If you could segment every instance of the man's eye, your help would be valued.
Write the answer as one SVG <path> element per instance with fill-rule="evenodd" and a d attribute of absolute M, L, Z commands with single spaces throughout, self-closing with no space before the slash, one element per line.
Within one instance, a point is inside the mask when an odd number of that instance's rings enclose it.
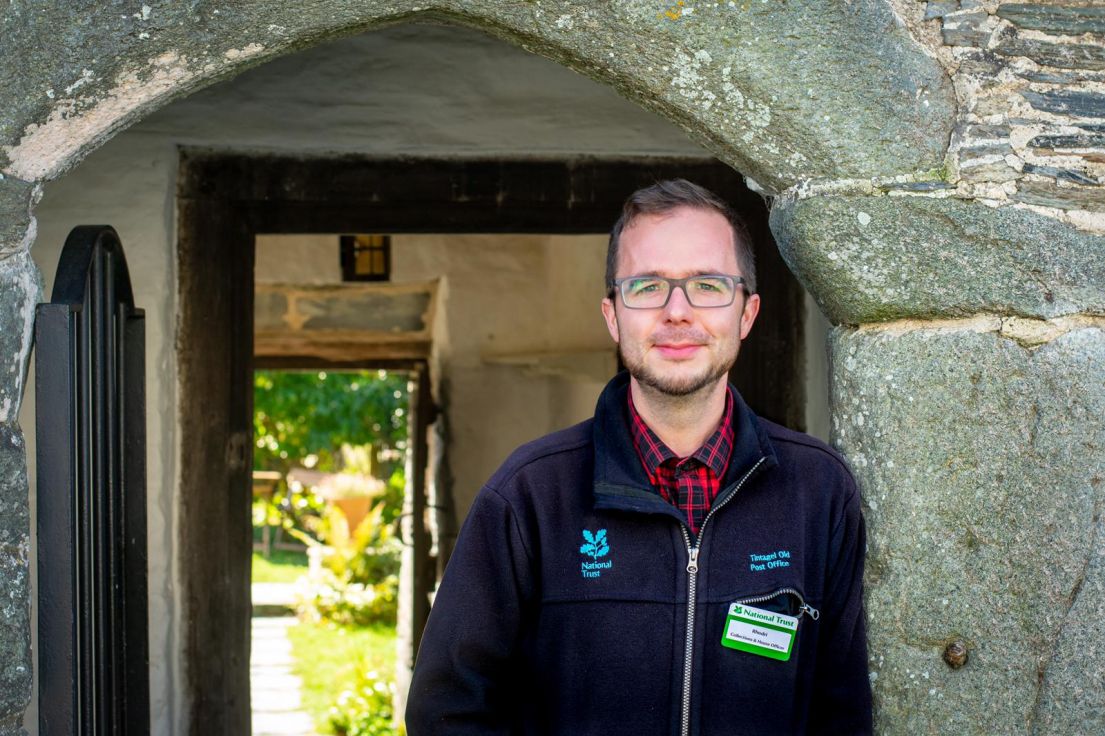
<path fill-rule="evenodd" d="M 653 292 L 659 290 L 661 287 L 661 282 L 654 280 L 643 280 L 641 281 L 633 281 L 630 285 L 631 292 L 634 294 L 641 294 Z"/>
<path fill-rule="evenodd" d="M 702 280 L 693 282 L 695 290 L 708 293 L 714 293 L 722 291 L 723 287 L 720 282 L 713 280 Z"/>

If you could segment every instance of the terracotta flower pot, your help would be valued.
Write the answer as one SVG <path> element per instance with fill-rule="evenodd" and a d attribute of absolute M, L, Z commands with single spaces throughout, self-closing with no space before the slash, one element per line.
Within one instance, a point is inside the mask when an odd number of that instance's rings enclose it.
<path fill-rule="evenodd" d="M 369 511 L 371 507 L 373 499 L 369 497 L 334 498 L 331 502 L 341 510 L 347 519 L 350 534 L 352 535 Z"/>

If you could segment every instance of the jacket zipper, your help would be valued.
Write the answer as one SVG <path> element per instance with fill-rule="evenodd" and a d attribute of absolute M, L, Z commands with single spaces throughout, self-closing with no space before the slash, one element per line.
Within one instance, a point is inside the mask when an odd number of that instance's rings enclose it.
<path fill-rule="evenodd" d="M 687 570 L 688 574 L 688 593 L 685 644 L 683 686 L 681 708 L 681 736 L 689 736 L 689 729 L 694 641 L 695 608 L 697 600 L 697 578 L 699 553 L 706 526 L 716 511 L 728 503 L 739 491 L 744 484 L 767 458 L 762 456 L 756 463 L 735 485 L 733 491 L 726 496 L 722 503 L 712 507 L 704 519 L 697 538 L 697 544 L 693 544 L 686 524 L 680 527 L 687 548 L 688 558 Z"/>
<path fill-rule="evenodd" d="M 820 614 L 818 610 L 807 604 L 802 595 L 794 588 L 787 587 L 779 589 L 771 593 L 739 600 L 734 602 L 749 605 L 765 602 L 774 598 L 782 594 L 790 594 L 795 596 L 799 600 L 800 604 L 798 616 L 804 613 L 815 621 L 819 619 Z"/>

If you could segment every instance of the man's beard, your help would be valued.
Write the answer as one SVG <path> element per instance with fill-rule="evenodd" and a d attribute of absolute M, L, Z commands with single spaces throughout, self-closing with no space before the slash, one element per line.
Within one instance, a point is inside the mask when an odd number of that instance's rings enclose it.
<path fill-rule="evenodd" d="M 701 373 L 681 376 L 661 375 L 647 366 L 643 357 L 644 350 L 631 355 L 625 349 L 623 340 L 618 343 L 619 354 L 625 367 L 638 383 L 669 397 L 687 397 L 715 384 L 718 380 L 727 374 L 735 363 L 737 356 L 736 349 L 729 360 L 722 359 L 719 363 L 706 366 Z"/>

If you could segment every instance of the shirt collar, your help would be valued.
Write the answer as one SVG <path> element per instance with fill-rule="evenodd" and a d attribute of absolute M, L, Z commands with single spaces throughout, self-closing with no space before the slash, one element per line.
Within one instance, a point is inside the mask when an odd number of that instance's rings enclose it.
<path fill-rule="evenodd" d="M 727 386 L 725 408 L 720 423 L 714 433 L 690 457 L 709 468 L 719 478 L 724 477 L 734 445 L 733 410 L 733 402 L 732 389 Z M 679 462 L 686 460 L 678 457 L 648 426 L 636 411 L 630 389 L 627 393 L 632 441 L 637 452 L 651 479 L 655 478 L 658 467 L 672 460 Z"/>

